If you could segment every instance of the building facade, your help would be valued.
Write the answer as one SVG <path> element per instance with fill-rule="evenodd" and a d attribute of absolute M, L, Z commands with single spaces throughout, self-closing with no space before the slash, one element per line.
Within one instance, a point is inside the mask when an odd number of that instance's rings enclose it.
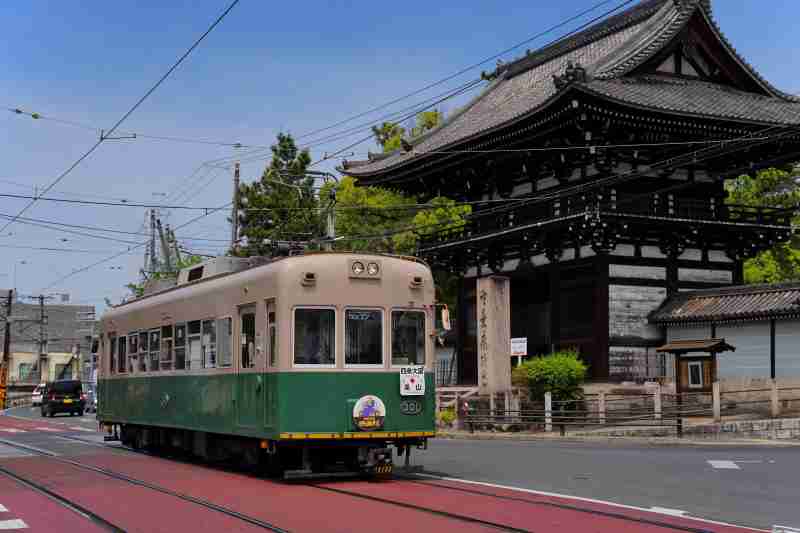
<path fill-rule="evenodd" d="M 727 204 L 724 180 L 800 159 L 800 102 L 770 85 L 736 52 L 714 20 L 711 0 L 645 0 L 624 12 L 483 75 L 487 85 L 481 94 L 435 129 L 388 154 L 372 155 L 366 161 L 344 162 L 341 171 L 358 178 L 361 184 L 397 188 L 424 199 L 440 194 L 472 204 L 474 209 L 464 225 L 445 227 L 423 239 L 418 253 L 435 266 L 464 277 L 460 296 L 458 366 L 460 383 L 478 382 L 476 279 L 498 274 L 511 278 L 511 336 L 528 338 L 529 353 L 542 353 L 561 347 L 578 347 L 596 380 L 625 375 L 632 360 L 648 362 L 664 339 L 662 330 L 647 320 L 647 315 L 680 290 L 720 287 L 742 282 L 742 261 L 791 236 L 790 211 Z"/>

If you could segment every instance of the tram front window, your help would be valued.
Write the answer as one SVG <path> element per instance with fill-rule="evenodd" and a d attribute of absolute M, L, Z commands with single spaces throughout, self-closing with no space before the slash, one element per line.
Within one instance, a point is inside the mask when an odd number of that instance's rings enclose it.
<path fill-rule="evenodd" d="M 382 352 L 383 352 L 382 313 L 378 310 L 358 310 L 348 309 L 346 313 L 345 330 L 345 362 L 349 365 L 381 365 L 383 361 Z"/>
<path fill-rule="evenodd" d="M 392 365 L 423 365 L 425 361 L 425 313 L 417 311 L 403 311 L 397 310 L 392 312 Z"/>
<path fill-rule="evenodd" d="M 335 365 L 335 312 L 330 309 L 295 309 L 294 338 L 294 363 L 298 365 Z"/>

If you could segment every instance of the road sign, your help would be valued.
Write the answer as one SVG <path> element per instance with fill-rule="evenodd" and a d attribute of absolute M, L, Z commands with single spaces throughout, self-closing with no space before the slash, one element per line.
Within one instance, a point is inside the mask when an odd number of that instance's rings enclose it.
<path fill-rule="evenodd" d="M 527 356 L 527 338 L 511 338 L 511 356 Z"/>

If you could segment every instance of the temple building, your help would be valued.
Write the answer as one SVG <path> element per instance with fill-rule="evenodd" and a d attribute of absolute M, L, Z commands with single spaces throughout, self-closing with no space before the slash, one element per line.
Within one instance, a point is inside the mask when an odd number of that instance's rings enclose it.
<path fill-rule="evenodd" d="M 511 336 L 528 338 L 528 353 L 537 354 L 561 347 L 578 347 L 595 380 L 630 374 L 631 361 L 647 357 L 666 340 L 665 328 L 647 319 L 668 297 L 684 290 L 710 289 L 743 283 L 743 260 L 791 237 L 790 211 L 727 204 L 724 180 L 800 159 L 800 99 L 777 90 L 740 56 L 715 22 L 710 0 L 646 0 L 595 25 L 484 74 L 487 84 L 482 93 L 435 129 L 390 153 L 370 156 L 368 160 L 344 162 L 340 170 L 359 179 L 359 183 L 399 189 L 424 198 L 441 194 L 474 205 L 464 227 L 443 228 L 422 240 L 418 254 L 435 266 L 462 275 L 458 320 L 458 382 L 468 384 L 478 382 L 476 279 L 497 274 L 511 279 Z"/>

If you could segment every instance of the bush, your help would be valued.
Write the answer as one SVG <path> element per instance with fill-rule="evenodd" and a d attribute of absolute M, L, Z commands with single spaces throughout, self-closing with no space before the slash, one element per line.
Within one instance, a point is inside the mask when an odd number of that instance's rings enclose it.
<path fill-rule="evenodd" d="M 455 408 L 449 408 L 444 410 L 439 413 L 439 424 L 443 426 L 451 426 L 454 422 L 456 418 L 456 413 Z"/>
<path fill-rule="evenodd" d="M 580 387 L 587 374 L 587 366 L 580 360 L 576 350 L 565 350 L 542 357 L 537 357 L 526 362 L 512 371 L 512 382 L 518 386 L 527 386 L 531 393 L 532 399 L 542 399 L 545 392 L 551 392 L 554 400 L 561 401 L 578 400 L 582 396 Z"/>

